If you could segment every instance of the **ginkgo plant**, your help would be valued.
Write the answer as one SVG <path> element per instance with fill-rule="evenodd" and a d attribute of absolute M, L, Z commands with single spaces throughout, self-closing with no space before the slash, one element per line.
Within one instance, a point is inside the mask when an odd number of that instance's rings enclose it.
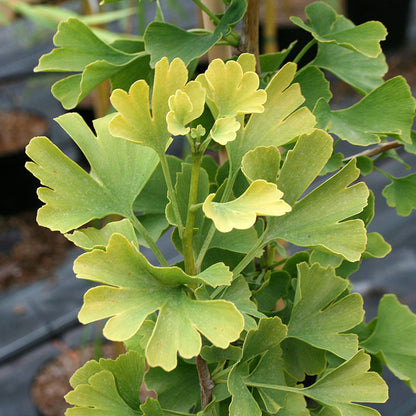
<path fill-rule="evenodd" d="M 379 44 L 387 35 L 382 23 L 370 22 L 357 26 L 321 1 L 306 7 L 307 22 L 294 17 L 291 21 L 311 34 L 311 40 L 292 61 L 286 61 L 294 46 L 277 53 L 257 57 L 244 51 L 226 62 L 215 58 L 204 72 L 195 73 L 196 61 L 218 42 L 238 46 L 238 33 L 233 29 L 246 13 L 246 0 L 230 0 L 223 15 L 216 15 L 200 4 L 216 24 L 215 31 L 188 31 L 162 21 L 159 9 L 158 20 L 149 24 L 143 39 L 121 38 L 108 45 L 75 17 L 61 22 L 54 40 L 56 49 L 41 58 L 36 71 L 72 71 L 51 88 L 54 94 L 69 110 L 106 79 L 110 79 L 112 111 L 105 117 L 95 120 L 93 132 L 78 114 L 70 112 L 55 119 L 84 153 L 90 165 L 89 173 L 66 156 L 46 137 L 34 137 L 27 148 L 29 170 L 42 182 L 38 194 L 44 205 L 38 210 L 38 223 L 61 233 L 85 251 L 73 264 L 76 276 L 99 284 L 86 292 L 78 319 L 84 324 L 108 318 L 102 333 L 107 339 L 124 342 L 127 352 L 114 360 L 91 360 L 72 375 L 66 415 L 147 415 L 192 415 L 367 416 L 380 414 L 364 403 L 385 403 L 389 390 L 381 375 L 382 363 L 416 392 L 416 316 L 393 295 L 385 295 L 380 302 L 378 318 L 366 324 L 362 296 L 354 292 L 348 277 L 359 268 L 362 259 L 385 257 L 391 248 L 377 232 L 366 233 L 374 214 L 374 195 L 359 177 L 377 168 L 391 181 L 384 190 L 387 201 L 402 216 L 416 208 L 414 175 L 396 179 L 376 165 L 379 158 L 387 156 L 402 161 L 394 149 L 401 146 L 411 153 L 416 151 L 411 130 L 416 104 L 403 77 L 383 81 L 387 66 Z M 329 104 L 332 95 L 324 70 L 340 78 L 363 96 L 354 106 L 333 111 Z M 172 265 L 156 242 L 169 231 L 172 244 L 184 260 Z M 166 154 L 170 144 L 183 135 L 190 149 L 183 159 Z M 335 149 L 341 141 L 368 148 L 356 155 L 346 157 Z M 312 45 L 317 45 L 314 59 L 298 68 L 298 62 Z M 139 392 L 142 383 L 157 396 L 140 403 Z M 212 151 L 221 147 L 227 152 L 227 161 L 220 166 Z M 151 248 L 158 262 L 152 265 L 142 248 Z M 93 219 L 104 219 L 99 228 L 90 225 Z M 292 256 L 287 243 L 300 247 Z"/>

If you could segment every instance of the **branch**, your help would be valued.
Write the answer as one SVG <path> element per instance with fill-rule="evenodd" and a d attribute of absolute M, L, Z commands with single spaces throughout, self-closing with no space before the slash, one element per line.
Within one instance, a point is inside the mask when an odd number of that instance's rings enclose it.
<path fill-rule="evenodd" d="M 387 151 L 396 148 L 403 146 L 404 145 L 400 143 L 395 140 L 396 141 L 381 143 L 377 145 L 372 148 L 348 157 L 343 159 L 343 161 L 348 161 L 354 158 L 361 156 L 371 157 Z"/>
<path fill-rule="evenodd" d="M 198 372 L 200 386 L 201 392 L 201 408 L 202 410 L 211 402 L 212 398 L 212 391 L 216 384 L 212 381 L 206 361 L 199 355 L 196 358 L 196 364 Z"/>
<path fill-rule="evenodd" d="M 248 4 L 246 13 L 244 17 L 243 24 L 242 36 L 240 41 L 240 45 L 239 49 L 243 52 L 247 52 L 253 54 L 256 59 L 256 70 L 259 74 L 260 69 L 259 54 L 259 0 L 248 0 Z"/>

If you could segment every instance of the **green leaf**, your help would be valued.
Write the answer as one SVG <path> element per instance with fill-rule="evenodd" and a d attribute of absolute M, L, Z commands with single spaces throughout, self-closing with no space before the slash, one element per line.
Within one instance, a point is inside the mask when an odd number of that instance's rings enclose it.
<path fill-rule="evenodd" d="M 248 376 L 249 372 L 249 367 L 247 363 L 244 363 L 233 367 L 229 375 L 228 382 L 228 389 L 233 398 L 229 408 L 229 416 L 261 416 L 262 412 L 259 406 L 244 381 L 244 378 Z"/>
<path fill-rule="evenodd" d="M 261 411 L 255 399 L 246 385 L 246 379 L 249 374 L 249 367 L 246 362 L 260 355 L 265 353 L 263 366 L 261 363 L 257 369 L 257 374 L 253 375 L 254 379 L 263 378 L 265 368 L 277 368 L 278 371 L 267 372 L 268 376 L 272 375 L 273 379 L 282 380 L 283 368 L 281 364 L 281 351 L 279 345 L 284 338 L 287 330 L 278 317 L 272 318 L 264 318 L 260 320 L 258 328 L 249 331 L 244 342 L 241 362 L 236 364 L 230 372 L 228 380 L 228 388 L 233 398 L 229 410 L 231 416 L 244 415 L 262 415 Z M 276 399 L 275 395 L 270 391 L 259 389 L 267 406 L 281 407 L 272 400 Z M 278 400 L 282 395 L 278 391 Z"/>
<path fill-rule="evenodd" d="M 207 363 L 216 363 L 227 360 L 232 361 L 239 361 L 241 358 L 242 352 L 241 348 L 231 345 L 226 349 L 222 349 L 217 347 L 211 346 L 204 346 L 201 350 L 201 355 Z"/>
<path fill-rule="evenodd" d="M 123 235 L 130 243 L 138 245 L 137 237 L 134 229 L 130 221 L 126 219 L 107 223 L 103 228 L 99 229 L 93 227 L 89 227 L 74 231 L 72 234 L 66 234 L 67 239 L 71 241 L 76 245 L 87 251 L 89 251 L 96 248 L 105 249 L 112 235 L 116 233 Z"/>
<path fill-rule="evenodd" d="M 128 416 L 137 416 L 143 414 L 140 410 L 139 391 L 145 368 L 145 364 L 144 357 L 135 352 L 130 352 L 119 356 L 116 360 L 104 359 L 98 361 L 90 361 L 78 370 L 70 379 L 70 383 L 74 390 L 68 393 L 65 398 L 68 403 L 75 406 L 67 410 L 65 414 L 68 416 L 75 415 L 87 416 L 92 415 L 100 415 L 117 416 L 121 414 Z"/>
<path fill-rule="evenodd" d="M 332 94 L 329 87 L 329 83 L 326 79 L 323 73 L 315 66 L 308 66 L 298 72 L 295 77 L 293 82 L 300 84 L 302 94 L 305 99 L 304 105 L 312 111 L 316 104 L 319 99 L 322 98 L 326 101 L 329 102 L 332 97 Z"/>
<path fill-rule="evenodd" d="M 242 161 L 242 170 L 246 177 L 251 181 L 255 181 L 261 179 L 271 183 L 276 183 L 278 172 L 280 168 L 280 160 L 281 158 L 279 150 L 275 146 L 263 147 L 265 146 L 260 146 L 246 153 Z"/>
<path fill-rule="evenodd" d="M 284 198 L 291 206 L 297 201 L 322 170 L 332 154 L 333 140 L 327 133 L 321 130 L 316 130 L 308 135 L 302 135 L 298 140 L 294 148 L 288 152 L 277 182 L 279 188 L 284 194 Z"/>
<path fill-rule="evenodd" d="M 84 304 L 78 316 L 83 324 L 109 317 L 113 317 L 104 326 L 104 335 L 109 339 L 122 341 L 128 339 L 135 334 L 149 314 L 159 311 L 155 328 L 146 348 L 146 356 L 149 366 L 160 366 L 169 372 L 177 365 L 177 351 L 185 358 L 192 358 L 199 353 L 201 346 L 200 333 L 207 337 L 214 345 L 225 348 L 233 341 L 238 338 L 244 323 L 241 315 L 232 303 L 223 300 L 201 301 L 191 299 L 187 294 L 185 284 L 207 284 L 215 287 L 219 285 L 229 285 L 232 274 L 224 264 L 218 263 L 192 278 L 177 267 L 158 268 L 151 265 L 141 253 L 119 234 L 113 234 L 105 251 L 97 250 L 81 255 L 74 264 L 74 270 L 78 278 L 96 281 L 103 284 L 88 291 L 84 298 Z"/>
<path fill-rule="evenodd" d="M 340 79 L 350 85 L 363 95 L 372 91 L 383 83 L 383 77 L 388 69 L 385 56 L 382 54 L 375 58 L 370 58 L 357 52 L 342 47 L 334 44 L 319 43 L 317 54 L 311 64 L 328 71 L 332 73 Z"/>
<path fill-rule="evenodd" d="M 368 157 L 364 156 L 359 156 L 355 159 L 357 159 L 357 166 L 360 170 L 361 171 L 361 175 L 365 176 L 369 174 L 373 171 L 374 164 L 372 159 Z"/>
<path fill-rule="evenodd" d="M 368 372 L 370 365 L 370 356 L 360 350 L 349 360 L 326 374 L 310 387 L 301 389 L 302 393 L 327 407 L 329 412 L 322 415 L 353 416 L 375 416 L 380 414 L 375 410 L 351 402 L 369 402 L 384 403 L 388 397 L 388 387 L 378 373 Z"/>
<path fill-rule="evenodd" d="M 388 177 L 391 183 L 384 188 L 382 193 L 390 207 L 395 207 L 398 215 L 409 216 L 413 209 L 416 209 L 416 173 L 400 178 L 396 178 L 390 175 Z"/>
<path fill-rule="evenodd" d="M 171 141 L 171 135 L 167 128 L 166 116 L 170 110 L 168 102 L 170 97 L 180 90 L 184 88 L 188 78 L 188 72 L 183 61 L 176 59 L 169 64 L 167 58 L 163 58 L 156 64 L 151 105 L 152 111 L 150 111 L 149 94 L 149 86 L 145 80 L 141 79 L 135 82 L 130 88 L 128 92 L 120 89 L 114 90 L 110 99 L 112 104 L 118 113 L 111 121 L 109 127 L 113 135 L 153 148 L 160 155 L 164 154 Z"/>
<path fill-rule="evenodd" d="M 239 276 L 225 289 L 221 296 L 221 299 L 231 302 L 236 306 L 239 311 L 243 316 L 245 321 L 245 330 L 249 330 L 257 327 L 256 321 L 252 317 L 262 318 L 264 315 L 258 311 L 255 303 L 251 299 L 252 294 L 250 290 L 247 282 L 243 276 Z"/>
<path fill-rule="evenodd" d="M 233 228 L 242 229 L 247 229 L 254 225 L 257 215 L 276 216 L 280 216 L 285 214 L 292 209 L 282 198 L 284 194 L 277 188 L 275 184 L 269 183 L 263 180 L 255 180 L 249 187 L 240 197 L 234 200 L 224 203 L 212 202 L 216 194 L 209 194 L 203 205 L 203 211 L 208 218 L 212 219 L 217 229 L 221 232 L 230 232 Z"/>
<path fill-rule="evenodd" d="M 261 71 L 263 73 L 267 73 L 271 72 L 274 73 L 278 71 L 281 65 L 292 50 L 296 43 L 297 42 L 292 42 L 289 47 L 280 51 L 275 53 L 263 54 L 259 56 Z"/>
<path fill-rule="evenodd" d="M 297 68 L 295 63 L 288 63 L 273 77 L 266 89 L 267 99 L 262 113 L 253 114 L 246 125 L 238 133 L 238 137 L 233 141 L 227 144 L 227 149 L 232 167 L 232 171 L 236 172 L 240 167 L 243 156 L 249 151 L 254 149 L 259 146 L 280 146 L 293 141 L 299 136 L 303 134 L 312 132 L 316 122 L 314 117 L 308 108 L 302 105 L 305 100 L 301 93 L 300 84 L 292 84 Z"/>
<path fill-rule="evenodd" d="M 406 305 L 402 305 L 394 295 L 385 295 L 381 300 L 379 306 L 378 317 L 373 332 L 361 345 L 367 352 L 378 355 L 391 371 L 400 379 L 406 382 L 411 389 L 416 393 L 416 353 L 414 347 L 416 340 L 416 317 Z"/>
<path fill-rule="evenodd" d="M 317 348 L 327 350 L 345 359 L 351 358 L 358 351 L 358 337 L 354 334 L 345 334 L 345 332 L 357 325 L 362 321 L 364 314 L 362 296 L 356 293 L 348 295 L 338 300 L 339 296 L 348 288 L 348 281 L 336 276 L 333 267 L 323 268 L 316 263 L 310 267 L 305 263 L 300 263 L 298 267 L 298 275 L 297 286 L 294 304 L 290 321 L 288 325 L 288 336 L 301 340 Z"/>
<path fill-rule="evenodd" d="M 244 342 L 243 349 L 243 355 L 241 361 L 244 362 L 248 361 L 279 345 L 286 336 L 287 334 L 287 328 L 277 316 L 272 318 L 263 318 L 259 320 L 258 328 L 249 331 Z"/>
<path fill-rule="evenodd" d="M 58 72 L 82 72 L 82 74 L 71 75 L 55 83 L 52 89 L 54 95 L 67 110 L 73 108 L 95 88 L 105 80 L 110 79 L 113 88 L 128 88 L 134 80 L 147 77 L 150 70 L 148 65 L 149 57 L 145 52 L 141 51 L 133 53 L 127 53 L 112 46 L 99 39 L 86 24 L 75 18 L 70 18 L 59 24 L 57 33 L 54 38 L 55 49 L 48 54 L 41 57 L 39 65 L 35 68 L 35 72 L 53 71 Z"/>
<path fill-rule="evenodd" d="M 28 146 L 26 152 L 33 162 L 27 162 L 27 169 L 41 181 L 42 186 L 38 191 L 39 198 L 46 204 L 38 210 L 38 220 L 39 224 L 64 233 L 79 227 L 96 218 L 102 218 L 110 214 L 117 214 L 127 217 L 131 217 L 133 202 L 144 186 L 158 163 L 158 158 L 155 152 L 151 149 L 113 137 L 108 131 L 108 123 L 111 115 L 94 121 L 97 138 L 78 114 L 69 113 L 55 119 L 72 138 L 85 155 L 92 169 L 90 175 L 65 155 L 46 137 L 35 137 Z M 143 163 L 136 163 L 139 159 Z"/>
<path fill-rule="evenodd" d="M 291 17 L 292 22 L 311 33 L 314 38 L 319 42 L 339 45 L 345 48 L 353 50 L 369 57 L 377 57 L 381 52 L 380 41 L 385 40 L 387 32 L 382 23 L 374 21 L 367 22 L 356 27 L 351 21 L 338 14 L 327 4 L 323 2 L 317 2 L 306 6 L 305 11 L 308 18 L 306 25 L 299 17 Z"/>
<path fill-rule="evenodd" d="M 402 142 L 411 143 L 410 135 L 415 111 L 415 100 L 412 96 L 410 89 L 403 77 L 396 77 L 387 81 L 364 97 L 360 102 L 346 109 L 330 111 L 328 104 L 321 99 L 315 112 L 318 119 L 324 119 L 330 133 L 333 133 L 342 139 L 356 145 L 366 146 L 372 144 L 379 143 L 384 136 L 388 135 Z"/>
<path fill-rule="evenodd" d="M 360 172 L 355 166 L 355 161 L 351 160 L 342 170 L 315 189 L 294 205 L 291 212 L 280 218 L 271 218 L 269 231 L 266 237 L 266 242 L 280 238 L 302 247 L 312 247 L 341 256 L 350 261 L 358 261 L 365 249 L 366 243 L 366 232 L 363 221 L 358 219 L 345 220 L 362 211 L 366 205 L 369 193 L 368 189 L 364 183 L 359 183 L 346 187 L 358 178 Z M 286 189 L 278 179 L 278 185 Z M 350 236 L 346 240 L 345 235 Z"/>
<path fill-rule="evenodd" d="M 277 301 L 282 298 L 287 297 L 289 285 L 291 280 L 291 276 L 287 272 L 278 270 L 280 271 L 273 271 L 269 277 L 255 294 L 255 299 L 258 305 L 258 309 L 261 311 L 267 312 L 275 310 Z"/>
<path fill-rule="evenodd" d="M 305 399 L 303 396 L 295 394 L 288 394 L 286 400 L 285 406 L 278 411 L 278 416 L 310 416 L 310 411 L 306 408 L 307 404 Z"/>
<path fill-rule="evenodd" d="M 135 212 L 138 212 L 146 214 L 164 214 L 165 212 L 166 206 L 169 202 L 167 195 L 167 188 L 161 165 L 159 163 L 144 187 L 134 202 L 133 207 Z M 178 158 L 173 156 L 167 155 L 167 161 L 171 178 L 176 178 L 177 173 L 181 171 L 182 161 Z"/>
<path fill-rule="evenodd" d="M 389 254 L 391 250 L 391 245 L 386 242 L 383 237 L 378 233 L 374 232 L 367 235 L 367 244 L 366 249 L 361 258 L 383 258 Z"/>
<path fill-rule="evenodd" d="M 287 338 L 282 342 L 282 346 L 285 370 L 298 381 L 303 381 L 306 375 L 317 375 L 323 373 L 327 364 L 325 355 L 325 351 L 313 347 L 309 344 L 295 338 Z"/>
<path fill-rule="evenodd" d="M 163 408 L 181 412 L 187 412 L 194 406 L 199 405 L 200 401 L 200 391 L 198 374 L 194 364 L 190 364 L 179 358 L 177 367 L 173 370 L 167 373 L 162 368 L 149 368 L 145 376 L 145 384 L 148 389 L 157 392 L 157 396 L 160 403 Z"/>
<path fill-rule="evenodd" d="M 165 412 L 163 411 L 159 401 L 151 397 L 147 397 L 145 403 L 140 406 L 140 410 L 143 412 L 143 416 L 164 416 Z"/>
<path fill-rule="evenodd" d="M 162 22 L 153 22 L 149 24 L 145 32 L 144 37 L 146 51 L 151 55 L 151 65 L 153 66 L 161 59 L 166 56 L 171 61 L 175 58 L 179 57 L 187 65 L 193 60 L 202 56 L 224 36 L 227 35 L 230 29 L 241 20 L 245 13 L 247 5 L 245 0 L 232 0 L 229 6 L 220 20 L 214 32 L 210 32 L 205 34 L 199 34 L 184 30 L 174 25 Z"/>

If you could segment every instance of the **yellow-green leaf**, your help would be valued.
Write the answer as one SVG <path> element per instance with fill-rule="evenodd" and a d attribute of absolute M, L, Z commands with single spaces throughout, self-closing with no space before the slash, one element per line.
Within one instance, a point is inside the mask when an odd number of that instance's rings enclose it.
<path fill-rule="evenodd" d="M 230 232 L 233 228 L 240 229 L 247 229 L 254 225 L 257 215 L 276 216 L 281 216 L 292 210 L 291 207 L 282 199 L 283 193 L 279 190 L 275 184 L 269 183 L 263 180 L 255 180 L 249 187 L 238 199 L 224 203 L 213 202 L 215 194 L 210 194 L 206 199 L 203 205 L 203 211 L 208 218 L 212 219 L 217 229 L 221 232 Z"/>
<path fill-rule="evenodd" d="M 191 130 L 186 125 L 200 116 L 204 110 L 205 98 L 205 91 L 199 82 L 195 81 L 192 81 L 186 85 L 183 90 L 177 90 L 175 94 L 170 97 L 168 102 L 170 111 L 167 115 L 168 131 L 174 135 L 182 135 L 186 134 Z"/>
<path fill-rule="evenodd" d="M 89 290 L 84 297 L 84 304 L 78 316 L 83 324 L 110 317 L 104 328 L 104 334 L 108 339 L 121 341 L 129 339 L 138 331 L 149 314 L 159 311 L 156 324 L 146 348 L 146 359 L 150 366 L 160 366 L 168 372 L 177 366 L 177 352 L 185 358 L 191 358 L 197 355 L 201 348 L 201 333 L 217 347 L 225 348 L 240 335 L 244 325 L 243 317 L 232 303 L 222 300 L 211 300 L 203 301 L 191 299 L 187 291 L 187 285 L 207 284 L 213 287 L 230 284 L 232 275 L 228 268 L 222 263 L 215 264 L 196 276 L 190 276 L 176 266 L 163 268 L 152 266 L 141 253 L 120 234 L 114 234 L 111 238 L 106 250 L 94 250 L 80 256 L 73 265 L 77 277 L 102 283 L 102 285 Z"/>
<path fill-rule="evenodd" d="M 152 111 L 150 111 L 149 94 L 149 85 L 143 80 L 138 80 L 131 86 L 129 92 L 120 89 L 114 90 L 111 96 L 111 103 L 119 113 L 113 119 L 110 124 L 110 130 L 114 136 L 121 137 L 125 139 L 151 147 L 160 154 L 164 153 L 170 141 L 171 134 L 168 132 L 166 117 L 169 111 L 169 97 L 175 94 L 177 90 L 184 88 L 188 78 L 188 73 L 184 63 L 179 59 L 174 59 L 169 66 L 167 58 L 164 58 L 156 64 L 152 98 Z"/>

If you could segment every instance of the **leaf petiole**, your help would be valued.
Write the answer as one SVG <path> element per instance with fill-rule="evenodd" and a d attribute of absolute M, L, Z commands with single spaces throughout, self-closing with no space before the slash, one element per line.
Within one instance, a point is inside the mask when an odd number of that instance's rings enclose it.
<path fill-rule="evenodd" d="M 132 212 L 129 218 L 132 223 L 134 227 L 148 244 L 151 250 L 152 250 L 156 257 L 159 262 L 160 262 L 161 266 L 165 267 L 169 266 L 165 258 L 158 247 L 153 239 L 147 230 L 141 223 L 134 214 L 133 212 Z"/>

